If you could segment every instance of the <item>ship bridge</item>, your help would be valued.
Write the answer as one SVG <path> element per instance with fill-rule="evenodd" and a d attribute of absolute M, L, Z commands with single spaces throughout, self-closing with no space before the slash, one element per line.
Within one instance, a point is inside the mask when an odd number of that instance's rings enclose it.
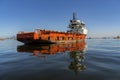
<path fill-rule="evenodd" d="M 74 19 L 70 20 L 69 28 L 68 26 L 69 29 L 68 32 L 73 33 L 78 33 L 87 35 L 88 30 L 86 29 L 85 24 L 83 21 L 78 20 L 75 13 L 73 13 L 73 18 Z"/>

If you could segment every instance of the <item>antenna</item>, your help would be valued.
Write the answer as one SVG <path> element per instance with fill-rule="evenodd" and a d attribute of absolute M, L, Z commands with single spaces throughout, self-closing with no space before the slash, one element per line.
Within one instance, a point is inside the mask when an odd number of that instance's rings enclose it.
<path fill-rule="evenodd" d="M 75 11 L 74 13 L 73 11 L 73 20 L 77 20 L 76 15 Z"/>

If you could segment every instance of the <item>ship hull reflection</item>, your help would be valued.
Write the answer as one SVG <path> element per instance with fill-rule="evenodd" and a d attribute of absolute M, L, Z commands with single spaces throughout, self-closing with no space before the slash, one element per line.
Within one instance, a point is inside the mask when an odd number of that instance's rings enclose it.
<path fill-rule="evenodd" d="M 17 51 L 20 52 L 27 52 L 35 54 L 41 53 L 39 54 L 49 54 L 47 55 L 52 54 L 56 54 L 60 52 L 64 52 L 68 51 L 72 52 L 75 51 L 79 51 L 83 53 L 84 53 L 84 52 L 86 49 L 86 45 L 85 41 L 81 41 L 83 42 L 72 43 L 62 44 L 47 44 L 33 45 L 21 45 L 17 46 Z"/>
<path fill-rule="evenodd" d="M 47 55 L 53 55 L 59 53 L 66 53 L 66 52 L 68 53 L 71 60 L 70 59 L 70 63 L 68 67 L 70 70 L 74 70 L 75 72 L 82 71 L 86 69 L 86 66 L 84 65 L 83 64 L 85 56 L 86 48 L 87 50 L 86 42 L 84 41 L 81 42 L 69 43 L 64 44 L 66 43 L 62 44 L 47 44 L 33 45 L 21 45 L 17 46 L 17 51 L 23 53 L 21 52 L 25 52 L 32 53 L 34 55 L 32 56 L 37 56 L 42 55 L 42 57 L 45 57 Z"/>

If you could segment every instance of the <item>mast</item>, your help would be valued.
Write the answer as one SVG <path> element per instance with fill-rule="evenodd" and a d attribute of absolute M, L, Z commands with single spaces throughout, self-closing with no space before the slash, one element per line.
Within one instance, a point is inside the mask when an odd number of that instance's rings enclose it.
<path fill-rule="evenodd" d="M 77 20 L 76 15 L 75 11 L 74 13 L 73 11 L 73 20 Z"/>

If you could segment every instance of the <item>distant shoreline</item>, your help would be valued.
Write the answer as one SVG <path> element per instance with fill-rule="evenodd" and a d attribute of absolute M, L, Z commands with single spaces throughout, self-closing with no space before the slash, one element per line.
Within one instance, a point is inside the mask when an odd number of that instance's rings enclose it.
<path fill-rule="evenodd" d="M 0 40 L 6 40 L 4 38 L 0 38 Z"/>

